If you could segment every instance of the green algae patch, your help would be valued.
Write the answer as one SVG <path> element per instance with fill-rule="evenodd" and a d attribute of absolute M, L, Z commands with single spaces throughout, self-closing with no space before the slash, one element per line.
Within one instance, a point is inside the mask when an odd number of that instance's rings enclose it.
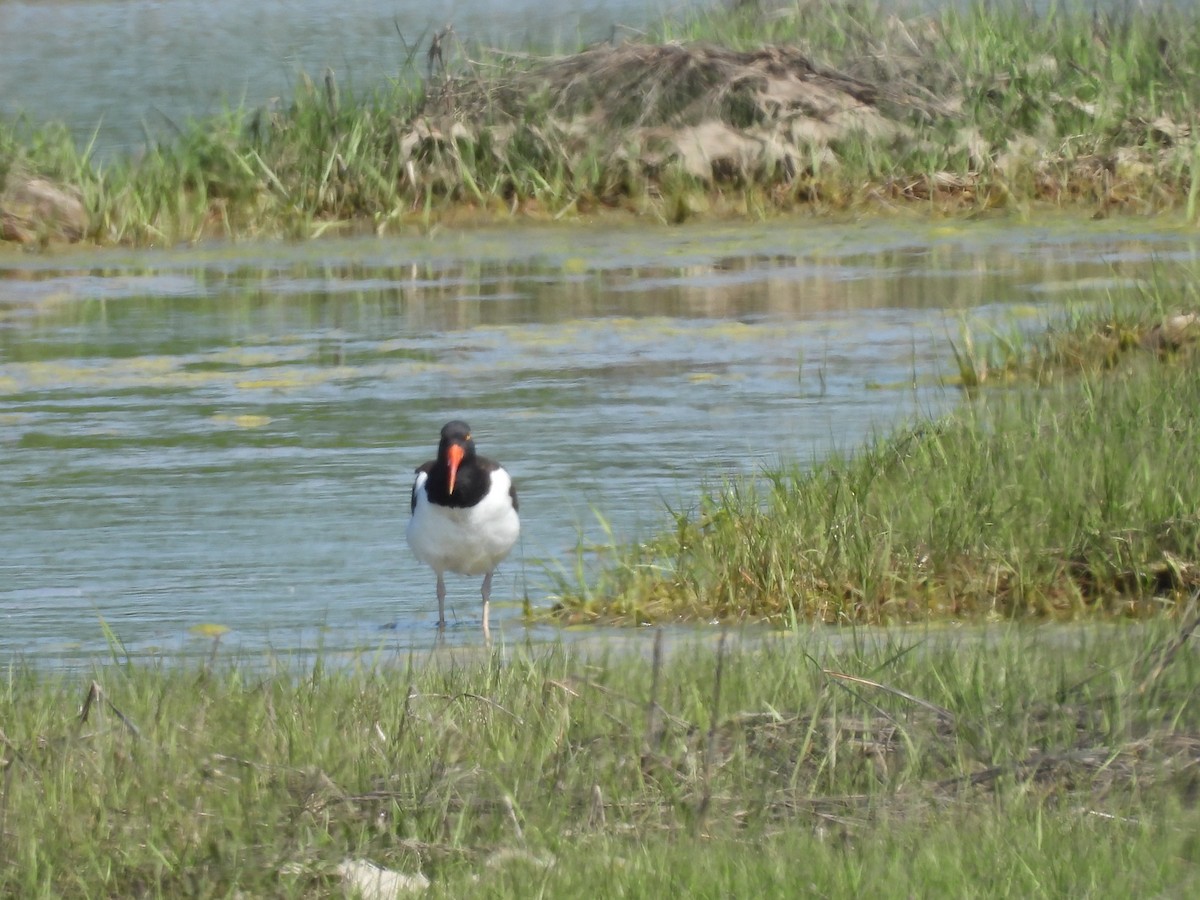
<path fill-rule="evenodd" d="M 191 626 L 188 630 L 188 633 L 197 637 L 217 639 L 229 633 L 232 630 L 227 626 L 216 623 L 202 623 Z"/>

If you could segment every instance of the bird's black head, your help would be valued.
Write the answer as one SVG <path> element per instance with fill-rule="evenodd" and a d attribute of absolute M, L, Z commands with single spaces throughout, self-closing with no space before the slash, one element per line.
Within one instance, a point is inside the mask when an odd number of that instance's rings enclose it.
<path fill-rule="evenodd" d="M 455 420 L 448 423 L 442 428 L 438 452 L 438 463 L 447 467 L 449 472 L 448 481 L 448 493 L 453 495 L 459 467 L 466 461 L 473 459 L 475 455 L 475 448 L 469 425 L 461 420 Z"/>
<path fill-rule="evenodd" d="M 438 457 L 440 461 L 445 461 L 450 447 L 456 445 L 462 448 L 465 456 L 473 455 L 475 451 L 473 438 L 470 427 L 467 423 L 460 420 L 455 420 L 445 424 L 441 430 Z"/>

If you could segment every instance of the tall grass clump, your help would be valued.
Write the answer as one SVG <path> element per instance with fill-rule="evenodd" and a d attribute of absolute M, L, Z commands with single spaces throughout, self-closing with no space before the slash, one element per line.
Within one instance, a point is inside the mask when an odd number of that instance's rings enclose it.
<path fill-rule="evenodd" d="M 1141 211 L 1184 201 L 1193 183 L 1194 123 L 1200 85 L 1183 74 L 1200 66 L 1200 40 L 1190 23 L 1195 11 L 1167 4 L 1148 9 L 1129 4 L 1108 9 L 1080 3 L 1051 4 L 1040 10 L 1022 2 L 947 4 L 929 13 L 866 0 L 838 4 L 817 1 L 786 4 L 739 4 L 664 26 L 663 34 L 679 39 L 716 42 L 742 48 L 767 43 L 794 46 L 819 65 L 834 68 L 873 87 L 874 101 L 911 130 L 888 136 L 860 134 L 831 145 L 844 177 L 867 178 L 869 194 L 948 201 L 954 197 L 987 206 L 1042 200 L 1101 203 L 1100 211 L 1123 206 Z"/>
<path fill-rule="evenodd" d="M 1043 385 L 1059 380 L 1141 368 L 1157 362 L 1194 366 L 1196 352 L 1200 347 L 1200 292 L 1186 272 L 1165 292 L 1167 273 L 1160 273 L 1156 283 L 1146 285 L 1100 304 L 1070 307 L 1040 334 L 1033 335 L 1016 327 L 1005 333 L 992 328 L 980 338 L 964 320 L 958 341 L 950 341 L 956 372 L 950 380 L 969 391 L 989 384 L 1011 384 L 1022 382 Z"/>
<path fill-rule="evenodd" d="M 1188 298 L 1169 290 L 1149 303 L 1128 298 L 1114 310 L 1093 309 L 1010 352 L 1010 374 L 1033 374 L 1005 390 L 985 391 L 945 419 L 917 424 L 810 468 L 792 460 L 759 477 L 732 482 L 705 495 L 694 509 L 675 512 L 673 525 L 656 539 L 608 550 L 596 575 L 560 582 L 559 614 L 570 620 L 763 619 L 786 625 L 800 618 L 832 622 L 906 621 L 945 616 L 1070 617 L 1097 612 L 1139 616 L 1172 607 L 1200 582 L 1200 382 L 1195 371 L 1196 310 L 1181 312 L 1163 313 Z"/>

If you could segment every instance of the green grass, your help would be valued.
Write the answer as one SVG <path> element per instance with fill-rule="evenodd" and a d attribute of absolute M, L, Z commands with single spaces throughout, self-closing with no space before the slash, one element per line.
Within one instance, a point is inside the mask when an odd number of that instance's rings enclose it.
<path fill-rule="evenodd" d="M 90 146 L 76 147 L 65 128 L 0 120 L 0 187 L 37 175 L 76 189 L 90 216 L 84 239 L 100 243 L 166 244 L 212 237 L 312 237 L 333 232 L 379 232 L 509 216 L 570 217 L 615 210 L 674 222 L 702 215 L 764 216 L 796 210 L 889 209 L 900 203 L 941 211 L 1028 210 L 1032 203 L 1080 207 L 1093 215 L 1178 209 L 1194 220 L 1198 187 L 1195 111 L 1200 105 L 1200 14 L 1189 8 L 1126 8 L 1097 15 L 1090 4 L 1057 5 L 1038 15 L 1017 1 L 896 14 L 893 3 L 815 1 L 693 13 L 686 19 L 669 20 L 630 52 L 596 49 L 557 61 L 459 48 L 449 58 L 449 78 L 426 81 L 409 48 L 409 70 L 394 84 L 356 95 L 340 90 L 331 72 L 320 85 L 303 78 L 291 103 L 268 109 L 242 109 L 186 126 L 136 157 L 96 160 Z M 875 135 L 851 128 L 823 138 L 793 138 L 788 130 L 798 108 L 781 117 L 776 101 L 761 101 L 762 74 L 746 74 L 733 54 L 767 47 L 801 54 L 820 69 L 848 75 L 887 129 Z M 670 148 L 675 128 L 715 120 L 755 139 L 770 133 L 790 147 L 782 156 L 721 163 L 704 175 L 687 168 Z M 829 110 L 809 119 L 825 126 L 838 117 Z"/>
<path fill-rule="evenodd" d="M 969 391 L 990 384 L 1008 385 L 1023 382 L 1044 386 L 1063 379 L 1072 380 L 1081 375 L 1094 376 L 1129 368 L 1142 368 L 1153 360 L 1193 366 L 1200 341 L 1200 298 L 1194 276 L 1184 271 L 1171 274 L 1159 272 L 1156 283 L 1139 289 L 1128 289 L 1102 306 L 1069 307 L 1061 320 L 1051 323 L 1042 334 L 1033 336 L 1015 327 L 1004 333 L 992 328 L 980 339 L 964 321 L 958 341 L 950 342 L 957 372 L 949 381 Z"/>
<path fill-rule="evenodd" d="M 671 643 L 651 660 L 631 647 L 586 655 L 556 647 L 449 652 L 417 665 L 372 661 L 277 675 L 262 665 L 157 668 L 112 664 L 81 676 L 10 669 L 0 689 L 0 895 L 21 897 L 342 896 L 336 866 L 348 858 L 430 878 L 432 896 L 740 896 L 812 894 L 827 896 L 1185 896 L 1197 880 L 1200 779 L 1200 658 L 1161 619 L 1149 625 L 946 633 L 837 634 L 713 649 Z"/>
<path fill-rule="evenodd" d="M 831 623 L 909 621 L 946 617 L 1143 615 L 1172 610 L 1200 581 L 1200 380 L 1195 370 L 1195 321 L 1179 315 L 1196 311 L 1195 289 L 1163 284 L 1156 294 L 1115 297 L 1111 307 L 1079 311 L 1041 335 L 998 340 L 1003 350 L 957 349 L 960 372 L 994 371 L 1007 389 L 977 392 L 960 410 L 940 420 L 916 424 L 813 468 L 788 460 L 756 477 L 713 487 L 694 508 L 675 511 L 673 527 L 649 541 L 603 549 L 598 570 L 581 553 L 577 573 L 559 577 L 557 617 L 566 621 L 650 622 L 680 619 L 767 620 L 783 626 L 808 618 Z M 1162 323 L 1187 321 L 1175 344 L 1162 337 Z"/>

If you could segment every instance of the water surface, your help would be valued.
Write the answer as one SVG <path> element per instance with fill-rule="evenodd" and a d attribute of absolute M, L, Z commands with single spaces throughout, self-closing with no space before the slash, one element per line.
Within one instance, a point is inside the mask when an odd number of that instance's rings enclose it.
<path fill-rule="evenodd" d="M 980 223 L 940 226 L 769 223 L 700 229 L 508 229 L 422 238 L 0 257 L 0 644 L 0 659 L 81 660 L 106 653 L 105 624 L 133 654 L 204 653 L 212 641 L 191 631 L 210 623 L 230 628 L 222 646 L 250 652 L 425 647 L 436 639 L 433 576 L 411 558 L 404 543 L 412 469 L 432 454 L 440 425 L 456 416 L 472 423 L 481 451 L 506 462 L 522 492 L 523 542 L 495 579 L 493 625 L 506 640 L 524 638 L 519 601 L 548 604 L 549 570 L 572 567 L 578 541 L 608 540 L 597 513 L 620 539 L 648 533 L 724 478 L 753 473 L 783 456 L 809 463 L 914 416 L 935 414 L 960 401 L 956 390 L 940 385 L 961 320 L 1035 323 L 1070 299 L 1087 301 L 1198 251 L 1193 234 L 1138 223 L 1020 227 Z M 478 579 L 450 579 L 451 643 L 479 642 Z M 538 639 L 558 634 L 544 625 L 531 633 Z"/>
<path fill-rule="evenodd" d="M 403 0 L 47 0 L 0 0 L 0 115 L 26 114 L 35 122 L 64 122 L 82 145 L 96 138 L 96 150 L 102 157 L 141 146 L 147 137 L 170 139 L 176 126 L 241 106 L 257 107 L 279 99 L 289 103 L 303 74 L 320 83 L 326 68 L 333 70 L 344 91 L 367 92 L 426 72 L 425 56 L 432 33 L 452 23 L 457 41 L 446 41 L 446 64 L 459 72 L 466 66 L 466 47 L 492 47 L 538 53 L 563 52 L 611 36 L 615 25 L 642 30 L 670 9 L 681 10 L 696 3 L 692 0 L 567 0 L 548 5 L 538 0 L 451 0 L 434 4 Z"/>

